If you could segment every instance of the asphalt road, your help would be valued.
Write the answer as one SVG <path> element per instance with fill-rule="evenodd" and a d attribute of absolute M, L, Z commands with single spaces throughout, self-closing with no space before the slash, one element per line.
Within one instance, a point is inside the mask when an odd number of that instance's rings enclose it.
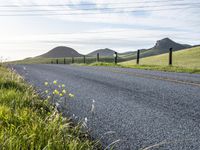
<path fill-rule="evenodd" d="M 149 147 L 149 149 L 192 150 L 200 149 L 200 75 L 181 73 L 169 73 L 154 71 L 149 71 L 133 69 L 104 67 L 86 67 L 63 65 L 18 65 L 14 67 L 25 79 L 39 89 L 44 90 L 45 86 L 43 84 L 45 80 L 51 82 L 54 80 L 58 80 L 58 82 L 64 83 L 69 91 L 75 94 L 75 99 L 68 102 L 67 109 L 63 111 L 76 120 L 83 120 L 86 116 L 88 119 L 87 126 L 91 131 L 91 135 L 97 139 L 100 139 L 105 147 L 115 141 L 116 141 L 115 149 L 132 150 L 145 149 L 143 148 Z M 95 100 L 95 109 L 94 114 L 91 113 L 92 101 Z"/>

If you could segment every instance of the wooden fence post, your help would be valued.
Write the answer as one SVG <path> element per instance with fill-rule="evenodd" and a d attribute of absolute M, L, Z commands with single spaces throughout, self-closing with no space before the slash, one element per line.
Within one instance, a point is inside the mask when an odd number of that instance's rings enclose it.
<path fill-rule="evenodd" d="M 72 63 L 74 63 L 74 57 L 72 57 Z"/>
<path fill-rule="evenodd" d="M 56 61 L 57 65 L 59 62 L 57 58 Z"/>
<path fill-rule="evenodd" d="M 115 64 L 119 63 L 118 62 L 118 53 L 116 51 L 114 55 L 115 60 Z"/>
<path fill-rule="evenodd" d="M 66 64 L 66 59 L 64 57 L 64 64 Z"/>
<path fill-rule="evenodd" d="M 83 58 L 83 62 L 85 65 L 86 61 L 86 56 L 84 54 Z"/>
<path fill-rule="evenodd" d="M 171 67 L 172 63 L 172 56 L 173 48 L 170 48 L 169 51 L 169 64 Z"/>
<path fill-rule="evenodd" d="M 99 62 L 99 53 L 97 53 L 97 62 Z"/>
<path fill-rule="evenodd" d="M 137 53 L 137 62 L 135 63 L 139 64 L 140 56 L 140 50 L 138 50 Z"/>

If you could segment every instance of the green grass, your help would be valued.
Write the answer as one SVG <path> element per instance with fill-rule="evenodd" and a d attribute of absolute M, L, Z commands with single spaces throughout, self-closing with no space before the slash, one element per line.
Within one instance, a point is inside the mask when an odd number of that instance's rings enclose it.
<path fill-rule="evenodd" d="M 121 65 L 113 63 L 99 62 L 95 62 L 87 65 L 90 66 L 110 66 L 119 67 L 123 67 Z M 84 65 L 86 64 L 81 64 Z"/>
<path fill-rule="evenodd" d="M 64 64 L 64 58 L 30 58 L 31 59 L 26 59 L 17 61 L 7 62 L 10 64 L 51 64 L 52 60 L 55 65 L 57 60 L 58 59 L 58 63 L 60 64 Z M 114 60 L 114 58 L 110 57 L 100 57 L 100 61 L 105 62 L 113 62 Z M 96 62 L 96 57 L 86 57 L 86 63 L 89 64 L 95 62 Z M 74 63 L 83 63 L 84 61 L 83 57 L 74 57 Z M 72 62 L 72 58 L 70 57 L 66 57 L 65 60 L 66 60 L 66 64 L 71 64 Z"/>
<path fill-rule="evenodd" d="M 199 70 L 200 68 L 200 47 L 194 47 L 196 48 L 187 49 L 179 51 L 174 52 L 173 55 L 173 64 L 174 68 L 178 68 L 178 67 L 183 69 L 183 68 L 191 70 L 191 69 L 195 70 Z M 169 54 L 164 54 L 160 55 L 154 56 L 144 58 L 140 60 L 140 64 L 142 65 L 153 66 L 157 66 L 153 68 L 158 68 L 158 66 L 160 66 L 164 68 L 171 68 L 166 66 L 168 66 L 168 64 Z M 136 65 L 136 61 L 135 60 L 131 60 L 131 61 L 122 62 L 121 65 L 130 66 L 134 66 Z"/>
<path fill-rule="evenodd" d="M 70 119 L 65 118 L 59 113 L 55 107 L 50 104 L 47 100 L 43 100 L 35 93 L 34 89 L 25 83 L 21 78 L 13 72 L 1 66 L 0 67 L 0 149 L 3 150 L 29 150 L 41 149 L 52 150 L 83 150 L 96 149 L 95 143 L 89 140 L 88 136 L 84 132 L 80 130 L 80 125 L 74 125 L 68 120 Z"/>
<path fill-rule="evenodd" d="M 167 66 L 151 65 L 123 65 L 125 64 L 121 65 L 122 67 L 131 68 L 139 69 L 148 70 L 155 70 L 159 71 L 172 72 L 187 73 L 195 73 L 200 74 L 200 69 L 194 69 L 181 67 L 175 66 Z"/>
<path fill-rule="evenodd" d="M 119 61 L 118 65 L 113 64 L 114 59 L 110 57 L 106 57 L 100 58 L 101 62 L 97 63 L 95 58 L 90 57 L 86 57 L 86 64 L 82 64 L 83 62 L 83 58 L 79 57 L 80 58 L 75 58 L 75 62 L 74 63 L 83 65 L 96 66 L 112 66 L 133 68 L 151 70 L 167 71 L 174 72 L 179 72 L 196 73 L 200 73 L 200 47 L 195 47 L 193 48 L 187 49 L 174 52 L 173 53 L 173 66 L 168 66 L 168 64 L 169 54 L 164 54 L 148 57 L 147 57 L 140 59 L 140 65 L 136 65 L 135 54 L 137 53 L 133 53 L 124 55 L 119 55 Z M 28 59 L 20 61 L 12 62 L 14 63 L 18 63 L 23 64 L 23 63 L 27 64 L 42 63 L 50 63 L 52 59 L 53 60 L 55 64 L 56 60 L 57 59 L 45 58 L 35 58 L 31 59 Z M 71 58 L 66 58 L 66 63 L 69 64 L 71 63 Z M 63 62 L 64 58 L 59 58 L 59 63 L 63 64 Z"/>
<path fill-rule="evenodd" d="M 129 65 L 120 63 L 116 65 L 117 64 L 112 63 L 96 62 L 97 63 L 92 63 L 88 65 L 89 64 L 80 64 L 84 66 L 84 65 L 89 66 L 102 66 L 113 67 L 128 68 L 140 69 L 147 70 L 155 70 L 169 72 L 173 72 L 188 73 L 196 73 L 200 74 L 200 69 L 193 69 L 181 67 L 173 66 L 166 66 L 150 65 Z"/>

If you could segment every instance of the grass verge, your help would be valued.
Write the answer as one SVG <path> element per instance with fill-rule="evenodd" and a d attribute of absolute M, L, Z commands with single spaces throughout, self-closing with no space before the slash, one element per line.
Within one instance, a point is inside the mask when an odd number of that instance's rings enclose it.
<path fill-rule="evenodd" d="M 150 65 L 132 65 L 120 64 L 120 63 L 116 65 L 117 64 L 112 63 L 96 62 L 95 63 L 87 64 L 89 65 L 85 64 L 81 64 L 81 65 L 94 66 L 110 66 L 114 67 L 129 68 L 141 69 L 146 70 L 155 70 L 159 71 L 172 72 L 187 73 L 195 73 L 200 74 L 200 69 L 193 69 L 181 67 L 175 66 L 166 66 Z"/>
<path fill-rule="evenodd" d="M 200 70 L 200 47 L 194 47 L 192 48 L 186 49 L 178 51 L 174 51 L 173 54 L 173 66 L 174 66 L 179 69 L 177 70 L 181 70 L 185 71 L 185 70 L 190 72 L 194 70 Z M 141 57 L 140 61 L 140 65 L 153 66 L 161 66 L 165 68 L 166 68 L 167 64 L 168 66 L 169 60 L 169 54 L 167 53 L 159 55 L 157 55 L 143 58 Z M 120 64 L 124 65 L 136 65 L 136 60 L 132 60 L 128 61 L 125 61 Z M 188 70 L 185 69 L 188 68 Z M 155 67 L 157 68 L 159 67 Z"/>
<path fill-rule="evenodd" d="M 122 65 L 113 63 L 99 62 L 93 62 L 95 63 L 86 64 L 82 64 L 80 65 L 94 66 L 107 66 L 118 67 L 122 67 Z"/>
<path fill-rule="evenodd" d="M 25 83 L 22 78 L 12 71 L 1 66 L 0 67 L 0 149 L 3 150 L 28 150 L 42 149 L 55 150 L 83 150 L 98 149 L 95 145 L 96 143 L 92 142 L 85 133 L 81 131 L 79 125 L 76 126 L 71 123 L 69 119 L 65 118 L 57 111 L 56 107 L 54 107 L 46 100 L 42 100 L 34 91 L 34 89 Z"/>

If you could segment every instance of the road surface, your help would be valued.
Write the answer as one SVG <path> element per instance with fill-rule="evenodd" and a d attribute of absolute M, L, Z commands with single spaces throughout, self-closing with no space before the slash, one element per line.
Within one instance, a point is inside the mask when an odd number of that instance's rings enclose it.
<path fill-rule="evenodd" d="M 171 149 L 177 150 L 200 149 L 200 75 L 181 73 L 170 73 L 155 71 L 149 71 L 125 68 L 103 67 L 96 67 L 61 65 L 16 65 L 14 68 L 30 83 L 39 89 L 44 90 L 45 86 L 42 84 L 46 81 L 52 82 L 54 80 L 58 80 L 58 82 L 64 83 L 69 91 L 75 94 L 75 99 L 68 102 L 67 109 L 63 111 L 75 120 L 82 120 L 87 117 L 88 119 L 87 126 L 91 132 L 91 135 L 97 139 L 101 139 L 101 141 L 105 147 L 114 142 L 116 147 L 114 149 L 132 150 L 145 149 Z M 94 113 L 91 113 L 92 101 L 95 100 L 95 106 Z"/>

